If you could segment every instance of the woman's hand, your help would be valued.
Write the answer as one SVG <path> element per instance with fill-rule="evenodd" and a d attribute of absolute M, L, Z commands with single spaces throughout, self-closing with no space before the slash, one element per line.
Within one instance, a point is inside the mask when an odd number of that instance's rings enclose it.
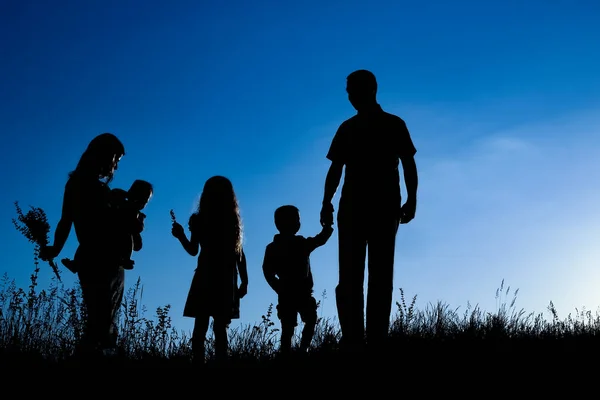
<path fill-rule="evenodd" d="M 177 222 L 173 222 L 172 224 L 172 228 L 171 232 L 174 237 L 178 239 L 180 239 L 185 236 L 184 227 L 183 229 L 182 225 Z"/>
<path fill-rule="evenodd" d="M 54 246 L 45 246 L 40 248 L 39 257 L 42 261 L 48 261 L 53 259 L 57 257 L 59 253 L 58 249 Z"/>

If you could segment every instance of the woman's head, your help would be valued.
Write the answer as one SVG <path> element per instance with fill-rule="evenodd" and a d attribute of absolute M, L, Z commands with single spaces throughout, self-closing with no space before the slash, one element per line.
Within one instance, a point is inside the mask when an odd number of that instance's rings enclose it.
<path fill-rule="evenodd" d="M 223 230 L 227 237 L 233 238 L 236 251 L 241 251 L 242 241 L 242 225 L 239 207 L 236 195 L 230 180 L 223 176 L 213 176 L 206 181 L 201 195 L 197 212 L 202 221 L 208 235 L 216 230 Z"/>
<path fill-rule="evenodd" d="M 92 175 L 101 178 L 105 178 L 110 182 L 121 158 L 125 154 L 125 150 L 121 141 L 113 133 L 102 133 L 94 138 L 88 145 L 81 157 L 74 172 L 79 174 Z"/>

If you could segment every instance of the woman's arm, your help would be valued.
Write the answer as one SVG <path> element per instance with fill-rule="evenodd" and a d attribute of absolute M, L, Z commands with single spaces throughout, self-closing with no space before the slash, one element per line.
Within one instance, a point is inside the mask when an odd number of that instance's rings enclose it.
<path fill-rule="evenodd" d="M 64 191 L 61 216 L 56 228 L 54 235 L 54 241 L 53 245 L 47 246 L 41 249 L 40 250 L 40 258 L 45 261 L 56 258 L 62 250 L 69 236 L 73 222 L 73 209 L 72 190 L 71 186 L 68 182 Z"/>

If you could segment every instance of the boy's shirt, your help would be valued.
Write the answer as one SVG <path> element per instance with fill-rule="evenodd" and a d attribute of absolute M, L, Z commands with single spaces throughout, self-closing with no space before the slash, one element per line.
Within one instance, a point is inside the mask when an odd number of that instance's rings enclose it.
<path fill-rule="evenodd" d="M 278 234 L 274 236 L 273 240 L 266 248 L 263 263 L 263 272 L 267 282 L 278 295 L 299 294 L 312 294 L 314 283 L 310 263 L 310 254 L 317 248 L 325 244 L 331 235 L 332 232 L 325 230 L 314 237 L 306 237 L 299 235 L 291 236 Z"/>

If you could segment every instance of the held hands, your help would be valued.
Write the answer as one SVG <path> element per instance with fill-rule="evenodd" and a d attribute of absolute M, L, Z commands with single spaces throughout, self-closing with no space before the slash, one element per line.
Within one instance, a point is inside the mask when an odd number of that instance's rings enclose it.
<path fill-rule="evenodd" d="M 322 222 L 322 232 L 328 236 L 331 236 L 334 230 L 332 225 L 324 224 Z"/>
<path fill-rule="evenodd" d="M 416 201 L 412 200 L 407 200 L 403 206 L 401 208 L 400 222 L 401 224 L 405 224 L 409 222 L 415 217 L 416 209 Z"/>
<path fill-rule="evenodd" d="M 334 223 L 334 218 L 333 214 L 334 212 L 334 208 L 332 204 L 330 203 L 323 203 L 322 208 L 320 214 L 320 222 L 323 227 L 328 226 L 332 226 Z"/>

